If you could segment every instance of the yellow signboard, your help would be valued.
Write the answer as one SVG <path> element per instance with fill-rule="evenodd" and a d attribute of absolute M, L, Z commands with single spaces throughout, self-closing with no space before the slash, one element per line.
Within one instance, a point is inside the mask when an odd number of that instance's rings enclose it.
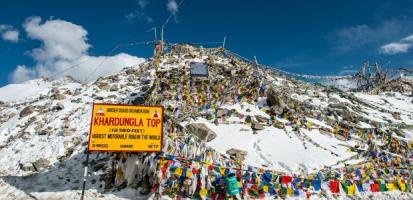
<path fill-rule="evenodd" d="M 130 105 L 108 104 L 93 104 L 93 108 L 89 139 L 88 148 L 89 151 L 122 152 L 157 152 L 161 151 L 162 145 L 163 115 L 163 106 L 140 106 Z"/>

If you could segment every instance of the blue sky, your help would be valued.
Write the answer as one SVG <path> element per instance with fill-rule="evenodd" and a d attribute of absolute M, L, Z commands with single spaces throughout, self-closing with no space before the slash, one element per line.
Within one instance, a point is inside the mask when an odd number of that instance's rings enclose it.
<path fill-rule="evenodd" d="M 170 42 L 220 42 L 227 35 L 227 48 L 249 58 L 256 56 L 260 63 L 281 68 L 287 71 L 309 74 L 329 75 L 354 72 L 364 61 L 378 62 L 385 66 L 394 67 L 413 66 L 413 0 L 385 1 L 376 0 L 354 1 L 350 0 L 336 1 L 327 0 L 303 1 L 294 0 L 288 1 L 273 1 L 257 0 L 253 1 L 185 0 L 178 9 L 174 0 L 84 1 L 73 0 L 65 1 L 41 0 L 37 1 L 0 0 L 0 86 L 14 82 L 19 82 L 41 76 L 54 75 L 82 62 L 81 70 L 68 70 L 70 75 L 86 79 L 82 74 L 89 74 L 92 68 L 101 66 L 96 75 L 103 75 L 119 69 L 118 65 L 130 65 L 150 56 L 152 52 L 152 45 L 142 45 L 119 48 L 109 55 L 110 50 L 118 44 L 153 40 L 155 34 L 147 31 L 153 27 L 159 27 L 171 13 L 173 17 L 166 27 L 165 39 Z M 105 65 L 99 66 L 103 60 Z"/>

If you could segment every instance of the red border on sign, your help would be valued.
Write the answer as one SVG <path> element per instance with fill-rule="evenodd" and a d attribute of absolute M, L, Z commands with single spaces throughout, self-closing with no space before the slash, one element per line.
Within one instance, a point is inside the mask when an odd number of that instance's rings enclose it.
<path fill-rule="evenodd" d="M 94 109 L 95 105 L 110 105 L 123 106 L 127 106 L 132 107 L 130 106 L 139 107 L 154 107 L 161 108 L 162 112 L 162 119 L 163 117 L 164 119 L 164 108 L 163 106 L 145 105 L 138 105 L 120 104 L 101 103 L 94 103 L 93 101 L 92 106 L 92 112 L 91 117 L 89 134 L 88 138 L 88 142 L 87 151 L 90 152 L 148 152 L 152 153 L 152 152 L 156 153 L 157 152 L 161 152 L 163 147 L 163 118 L 162 120 L 161 129 L 161 139 L 160 150 L 158 151 L 148 151 L 124 150 L 126 151 L 118 150 L 89 150 L 90 145 L 90 141 L 92 125 Z"/>

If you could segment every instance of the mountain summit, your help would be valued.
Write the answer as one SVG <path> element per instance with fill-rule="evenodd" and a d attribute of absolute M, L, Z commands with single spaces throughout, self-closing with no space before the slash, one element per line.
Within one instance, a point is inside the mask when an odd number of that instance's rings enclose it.
<path fill-rule="evenodd" d="M 375 181 L 379 179 L 401 190 L 404 183 L 404 191 L 411 185 L 413 124 L 413 99 L 410 94 L 397 92 L 384 92 L 378 95 L 360 92 L 344 92 L 337 89 L 294 79 L 270 68 L 265 68 L 222 48 L 205 48 L 184 44 L 170 46 L 169 52 L 154 57 L 139 65 L 123 69 L 120 73 L 100 78 L 92 83 L 82 84 L 69 77 L 57 80 L 39 79 L 0 88 L 0 199 L 79 199 L 93 101 L 97 103 L 148 105 L 162 105 L 164 109 L 163 149 L 161 153 L 92 153 L 90 159 L 86 199 L 130 199 L 167 198 L 183 197 L 201 199 L 229 196 L 230 173 L 239 187 L 235 198 L 311 197 L 318 198 L 334 198 L 338 195 L 332 186 L 339 180 L 342 197 L 356 195 L 362 198 L 387 198 L 412 199 L 411 194 L 400 192 L 374 193 Z M 363 184 L 368 184 L 368 190 L 364 188 Z"/>

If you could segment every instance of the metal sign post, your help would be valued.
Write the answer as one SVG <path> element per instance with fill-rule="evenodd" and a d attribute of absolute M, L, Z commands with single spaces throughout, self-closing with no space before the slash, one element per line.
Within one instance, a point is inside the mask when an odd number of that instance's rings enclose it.
<path fill-rule="evenodd" d="M 81 196 L 80 200 L 83 200 L 84 198 L 84 196 L 86 184 L 88 173 L 89 156 L 89 151 L 87 151 L 86 154 L 86 161 L 84 169 L 84 174 L 83 183 Z"/>

